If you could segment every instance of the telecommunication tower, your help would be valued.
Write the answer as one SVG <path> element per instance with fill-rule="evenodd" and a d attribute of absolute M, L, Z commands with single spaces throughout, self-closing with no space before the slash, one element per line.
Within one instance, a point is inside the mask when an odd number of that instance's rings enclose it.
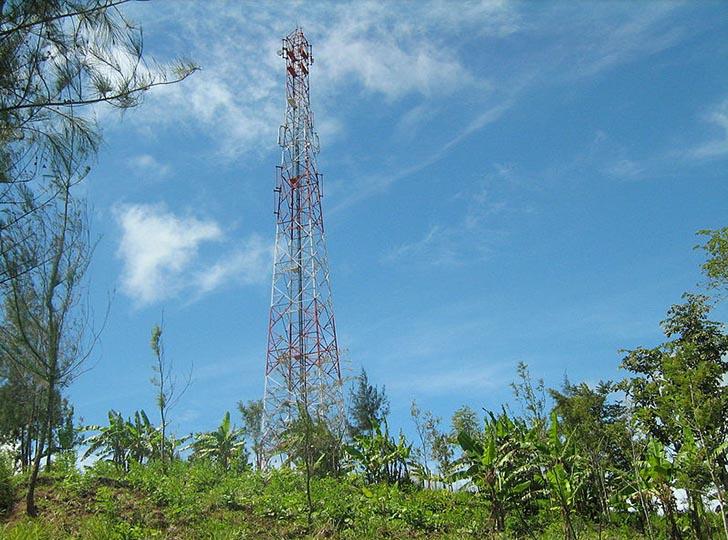
<path fill-rule="evenodd" d="M 278 142 L 282 150 L 281 165 L 277 166 L 274 194 L 274 213 L 276 217 L 276 231 L 265 377 L 263 424 L 263 450 L 267 461 L 278 452 L 280 438 L 290 424 L 305 410 L 314 419 L 325 419 L 334 430 L 343 428 L 343 390 L 329 275 L 322 207 L 322 177 L 318 171 L 316 156 L 319 151 L 318 137 L 314 129 L 314 118 L 310 107 L 309 72 L 313 63 L 312 49 L 301 29 L 297 29 L 283 39 L 281 54 L 286 63 L 286 108 L 284 122 L 279 131 Z"/>

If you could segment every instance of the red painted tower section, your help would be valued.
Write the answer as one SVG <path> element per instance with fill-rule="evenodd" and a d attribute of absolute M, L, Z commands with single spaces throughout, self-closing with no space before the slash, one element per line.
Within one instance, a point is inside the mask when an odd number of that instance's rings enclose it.
<path fill-rule="evenodd" d="M 314 130 L 314 119 L 310 106 L 309 73 L 313 63 L 312 49 L 300 28 L 283 39 L 281 54 L 286 63 L 286 109 L 284 122 L 279 131 L 278 142 L 282 150 L 281 164 L 276 170 L 275 198 L 276 234 L 266 363 L 263 426 L 263 447 L 268 461 L 280 451 L 280 437 L 303 410 L 315 419 L 326 419 L 333 430 L 343 429 L 344 421 L 342 383 L 326 248 L 322 205 L 322 178 L 318 171 L 316 156 L 319 150 L 318 136 Z"/>

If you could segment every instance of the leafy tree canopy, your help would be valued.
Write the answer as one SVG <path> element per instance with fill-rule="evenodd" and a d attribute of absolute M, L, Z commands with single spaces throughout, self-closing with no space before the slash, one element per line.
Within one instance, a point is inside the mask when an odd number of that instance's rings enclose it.
<path fill-rule="evenodd" d="M 703 271 L 709 280 L 709 286 L 712 288 L 728 288 L 728 227 L 724 227 L 719 229 L 713 230 L 707 229 L 699 231 L 698 234 L 707 237 L 705 243 L 696 247 L 702 249 L 706 252 L 708 258 L 702 266 Z"/>
<path fill-rule="evenodd" d="M 389 412 L 389 401 L 386 395 L 384 386 L 380 389 L 376 386 L 370 384 L 366 371 L 362 368 L 360 375 L 356 379 L 355 386 L 351 389 L 349 409 L 350 415 L 350 431 L 353 436 L 371 432 L 375 424 L 379 424 L 385 420 Z"/>

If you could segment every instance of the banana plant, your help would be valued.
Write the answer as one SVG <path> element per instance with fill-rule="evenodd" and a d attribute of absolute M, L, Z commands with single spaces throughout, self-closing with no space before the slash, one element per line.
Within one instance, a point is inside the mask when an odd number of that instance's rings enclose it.
<path fill-rule="evenodd" d="M 208 458 L 218 463 L 223 469 L 228 470 L 231 460 L 245 452 L 244 429 L 237 429 L 231 424 L 230 413 L 227 411 L 221 423 L 215 431 L 196 434 L 194 442 L 190 446 L 193 451 L 193 457 L 198 458 Z"/>
<path fill-rule="evenodd" d="M 526 500 L 533 485 L 534 467 L 528 448 L 524 443 L 524 426 L 513 422 L 504 411 L 497 418 L 490 412 L 482 435 L 475 436 L 465 431 L 458 433 L 457 440 L 464 454 L 455 463 L 456 471 L 453 475 L 453 480 L 466 480 L 473 483 L 477 488 L 490 502 L 492 528 L 495 532 L 504 530 L 506 519 L 511 512 L 518 509 Z"/>
<path fill-rule="evenodd" d="M 374 483 L 401 484 L 409 481 L 409 471 L 412 445 L 408 443 L 401 432 L 397 441 L 390 435 L 386 421 L 382 424 L 373 420 L 371 434 L 363 434 L 355 436 L 352 444 L 345 448 L 346 452 L 363 471 L 367 482 Z"/>
<path fill-rule="evenodd" d="M 87 448 L 82 458 L 85 459 L 94 454 L 98 454 L 99 459 L 110 460 L 120 468 L 126 469 L 128 453 L 128 438 L 126 432 L 126 424 L 124 419 L 120 413 L 110 410 L 108 413 L 109 426 L 90 425 L 83 428 L 84 431 L 94 431 L 99 432 L 83 440 Z"/>
<path fill-rule="evenodd" d="M 675 540 L 681 539 L 682 535 L 676 521 L 675 515 L 676 511 L 673 489 L 677 473 L 677 467 L 668 457 L 662 444 L 654 438 L 650 438 L 647 443 L 643 457 L 637 463 L 637 469 L 647 493 L 659 500 L 670 527 L 670 539 Z"/>
<path fill-rule="evenodd" d="M 133 419 L 125 420 L 119 412 L 111 410 L 108 414 L 109 424 L 105 426 L 92 425 L 84 427 L 83 431 L 94 431 L 98 433 L 85 439 L 84 443 L 88 447 L 83 456 L 84 459 L 95 453 L 101 459 L 109 459 L 124 471 L 128 471 L 131 463 L 135 462 L 141 464 L 154 457 L 155 442 L 159 432 L 151 423 L 143 410 L 135 412 Z"/>
<path fill-rule="evenodd" d="M 686 424 L 683 428 L 683 440 L 679 451 L 675 457 L 674 464 L 678 472 L 681 487 L 687 488 L 696 485 L 712 483 L 718 503 L 717 510 L 721 517 L 724 538 L 728 540 L 728 521 L 725 508 L 725 493 L 718 474 L 717 457 L 725 453 L 728 448 L 728 440 L 723 441 L 711 452 L 700 429 L 693 429 Z M 704 511 L 702 500 L 702 493 L 697 489 L 693 489 L 690 500 L 696 508 L 694 520 L 694 528 L 697 536 L 703 536 L 700 516 Z"/>
<path fill-rule="evenodd" d="M 575 449 L 570 436 L 562 436 L 557 414 L 554 410 L 551 414 L 549 429 L 545 441 L 537 445 L 540 452 L 544 468 L 544 477 L 546 481 L 548 494 L 552 504 L 552 509 L 560 512 L 563 520 L 564 536 L 565 540 L 573 540 L 577 537 L 573 522 L 573 516 L 578 496 L 584 484 L 586 477 L 582 461 Z"/>
<path fill-rule="evenodd" d="M 145 412 L 142 410 L 134 413 L 133 421 L 131 420 L 126 422 L 126 427 L 129 449 L 129 460 L 141 464 L 144 460 L 155 456 L 155 451 L 159 448 L 156 443 L 159 436 L 158 430 L 153 426 Z"/>

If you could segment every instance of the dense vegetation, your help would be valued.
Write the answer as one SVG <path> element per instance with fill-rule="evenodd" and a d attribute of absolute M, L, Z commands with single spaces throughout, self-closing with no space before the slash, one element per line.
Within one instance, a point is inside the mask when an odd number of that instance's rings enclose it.
<path fill-rule="evenodd" d="M 412 404 L 412 417 L 419 437 L 416 443 L 389 432 L 386 395 L 361 373 L 351 391 L 350 436 L 339 444 L 326 425 L 308 417 L 308 445 L 300 436 L 306 422 L 290 430 L 282 447 L 283 466 L 260 471 L 246 449 L 255 445 L 258 403 L 239 404 L 244 427 L 236 428 L 227 412 L 216 430 L 197 434 L 189 441 L 168 434 L 162 444 L 162 430 L 141 410 L 128 419 L 111 410 L 107 426 L 85 426 L 84 457 L 96 456 L 95 465 L 79 472 L 75 444 L 59 452 L 39 480 L 41 520 L 24 518 L 15 498 L 26 489 L 29 467 L 23 472 L 21 454 L 7 455 L 0 470 L 0 499 L 9 515 L 0 538 L 268 538 L 323 537 L 346 538 L 522 538 L 725 538 L 726 434 L 728 395 L 725 384 L 728 338 L 721 325 L 710 320 L 707 296 L 686 295 L 684 303 L 671 307 L 663 324 L 668 341 L 658 346 L 626 351 L 622 365 L 630 374 L 624 380 L 593 385 L 565 381 L 561 389 L 546 390 L 542 381 L 532 381 L 526 365 L 520 365 L 512 388 L 522 414 L 511 413 L 513 406 L 485 414 L 484 419 L 465 406 L 456 411 L 449 430 L 440 430 L 440 419 Z"/>
<path fill-rule="evenodd" d="M 101 141 L 98 129 L 84 108 L 99 103 L 124 108 L 139 106 L 143 93 L 155 85 L 179 82 L 197 69 L 188 61 L 167 67 L 143 61 L 141 31 L 124 17 L 119 0 L 0 1 L 0 441 L 0 539 L 31 538 L 446 538 L 728 538 L 725 502 L 728 489 L 728 337 L 722 324 L 713 320 L 710 311 L 728 285 L 728 228 L 703 232 L 707 289 L 717 297 L 688 293 L 668 310 L 662 325 L 666 342 L 623 352 L 624 379 L 590 384 L 565 380 L 561 388 L 547 389 L 541 379 L 533 380 L 525 363 L 517 366 L 512 403 L 483 414 L 461 406 L 445 427 L 441 419 L 411 403 L 415 440 L 389 430 L 387 394 L 362 373 L 352 384 L 346 434 L 302 406 L 276 450 L 275 467 L 264 467 L 260 401 L 238 403 L 242 428 L 228 411 L 215 430 L 180 438 L 169 432 L 169 410 L 189 386 L 189 377 L 179 377 L 164 353 L 163 327 L 153 327 L 150 345 L 158 424 L 144 411 L 109 411 L 107 425 L 79 426 L 66 393 L 99 337 L 83 297 L 85 273 L 92 255 L 83 200 L 76 194 Z"/>

